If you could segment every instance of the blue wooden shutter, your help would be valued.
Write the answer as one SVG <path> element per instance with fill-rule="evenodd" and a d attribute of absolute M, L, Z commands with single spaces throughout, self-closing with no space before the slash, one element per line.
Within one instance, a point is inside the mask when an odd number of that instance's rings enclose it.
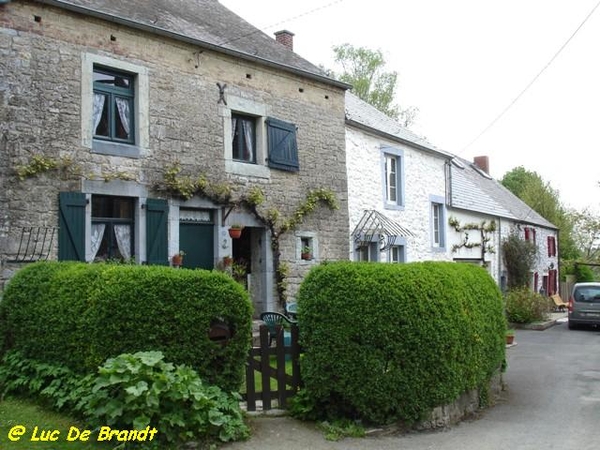
<path fill-rule="evenodd" d="M 147 264 L 168 265 L 168 204 L 166 200 L 158 199 L 147 199 L 146 204 L 146 234 Z"/>
<path fill-rule="evenodd" d="M 269 151 L 268 162 L 269 167 L 294 172 L 299 170 L 299 164 L 297 143 L 296 136 L 296 125 L 273 118 L 267 118 L 267 125 L 268 147 Z"/>
<path fill-rule="evenodd" d="M 85 219 L 86 197 L 84 193 L 74 192 L 59 192 L 59 223 L 58 246 L 58 260 L 68 260 L 85 261 Z"/>

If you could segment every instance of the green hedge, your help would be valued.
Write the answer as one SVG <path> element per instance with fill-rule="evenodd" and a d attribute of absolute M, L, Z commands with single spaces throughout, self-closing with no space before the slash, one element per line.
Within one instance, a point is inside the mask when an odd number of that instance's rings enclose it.
<path fill-rule="evenodd" d="M 468 389 L 486 386 L 488 381 L 504 362 L 506 324 L 501 293 L 487 271 L 473 265 L 439 262 L 395 264 L 340 262 L 318 266 L 312 270 L 301 285 L 298 298 L 301 343 L 305 352 L 301 367 L 305 389 L 299 397 L 296 410 L 306 417 L 335 418 L 346 417 L 380 423 L 402 420 L 412 422 L 423 418 L 432 408 L 451 402 Z"/>
<path fill-rule="evenodd" d="M 13 349 L 21 352 L 27 358 L 53 363 L 60 363 L 80 373 L 93 373 L 108 358 L 124 353 L 155 350 L 163 352 L 166 359 L 177 364 L 186 364 L 194 368 L 204 380 L 225 389 L 238 390 L 250 342 L 252 321 L 252 306 L 247 294 L 241 286 L 223 273 L 198 270 L 176 270 L 168 267 L 124 265 L 44 262 L 33 264 L 19 271 L 8 283 L 0 307 L 0 330 L 3 336 L 2 352 Z M 217 319 L 225 322 L 232 330 L 232 337 L 226 345 L 210 341 L 208 332 Z"/>

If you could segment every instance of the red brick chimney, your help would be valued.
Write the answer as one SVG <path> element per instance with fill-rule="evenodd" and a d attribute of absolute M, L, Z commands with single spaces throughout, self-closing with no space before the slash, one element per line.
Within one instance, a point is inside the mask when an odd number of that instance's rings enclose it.
<path fill-rule="evenodd" d="M 487 156 L 475 156 L 473 160 L 474 164 L 481 170 L 487 174 L 489 175 L 489 157 Z"/>
<path fill-rule="evenodd" d="M 291 51 L 293 51 L 293 39 L 294 33 L 291 32 L 286 30 L 280 30 L 282 31 L 275 32 L 276 41 L 288 48 Z"/>

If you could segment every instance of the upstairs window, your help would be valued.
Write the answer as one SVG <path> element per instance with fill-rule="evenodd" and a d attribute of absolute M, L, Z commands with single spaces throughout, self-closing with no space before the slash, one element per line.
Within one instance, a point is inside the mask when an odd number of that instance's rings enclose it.
<path fill-rule="evenodd" d="M 431 227 L 432 247 L 435 249 L 444 250 L 446 243 L 444 222 L 445 224 L 445 212 L 443 203 L 435 201 L 431 203 Z"/>
<path fill-rule="evenodd" d="M 524 230 L 524 234 L 525 240 L 531 242 L 535 245 L 536 243 L 536 229 L 531 227 L 525 227 Z"/>
<path fill-rule="evenodd" d="M 134 120 L 134 77 L 130 74 L 94 66 L 93 75 L 93 101 L 92 122 L 94 138 L 131 144 L 135 143 L 134 131 L 135 127 Z"/>
<path fill-rule="evenodd" d="M 381 163 L 382 173 L 383 191 L 384 207 L 390 209 L 402 209 L 404 205 L 403 178 L 403 150 L 389 147 L 385 147 L 381 149 Z"/>
<path fill-rule="evenodd" d="M 252 163 L 256 163 L 256 119 L 253 117 L 236 114 L 232 114 L 232 159 L 238 161 Z"/>
<path fill-rule="evenodd" d="M 556 256 L 556 238 L 553 236 L 548 236 L 547 238 L 548 256 L 551 257 Z"/>

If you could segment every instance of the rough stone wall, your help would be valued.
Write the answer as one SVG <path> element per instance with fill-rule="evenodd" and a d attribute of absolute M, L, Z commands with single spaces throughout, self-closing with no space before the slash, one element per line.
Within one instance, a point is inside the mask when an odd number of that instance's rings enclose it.
<path fill-rule="evenodd" d="M 319 233 L 319 259 L 346 259 L 348 252 L 348 227 L 344 143 L 344 92 L 339 88 L 183 43 L 29 1 L 18 1 L 0 7 L 0 68 L 3 74 L 0 84 L 0 234 L 3 255 L 9 251 L 11 231 L 25 225 L 57 225 L 57 193 L 62 190 L 80 190 L 85 180 L 130 179 L 151 190 L 154 183 L 161 180 L 164 167 L 178 160 L 189 173 L 207 175 L 209 179 L 227 180 L 243 191 L 256 184 L 264 188 L 268 204 L 277 207 L 284 216 L 289 216 L 311 188 L 325 187 L 334 191 L 340 202 L 340 209 L 334 212 L 321 210 L 307 219 L 303 227 Z M 82 58 L 84 54 L 98 55 L 144 67 L 148 71 L 149 89 L 148 115 L 149 141 L 147 148 L 141 148 L 141 158 L 131 158 L 93 153 L 82 144 Z M 299 174 L 270 169 L 268 178 L 258 179 L 226 173 L 224 151 L 224 120 L 219 113 L 219 91 L 216 82 L 227 84 L 226 95 L 233 95 L 267 105 L 270 116 L 296 124 L 300 164 Z M 15 167 L 28 162 L 31 156 L 41 154 L 53 158 L 70 157 L 77 166 L 78 176 L 64 180 L 52 173 L 20 182 L 14 175 Z M 290 235 L 282 238 L 282 260 L 292 263 L 292 293 L 307 267 L 296 268 L 296 240 Z M 50 257 L 56 258 L 56 248 Z"/>
<path fill-rule="evenodd" d="M 352 232 L 362 217 L 364 210 L 377 210 L 409 230 L 416 236 L 407 238 L 406 253 L 407 262 L 430 260 L 450 260 L 449 252 L 432 249 L 431 196 L 445 198 L 445 183 L 444 160 L 395 141 L 376 136 L 349 126 L 346 129 L 346 140 L 350 232 Z M 403 184 L 405 205 L 402 210 L 384 209 L 384 182 L 382 174 L 381 147 L 391 147 L 404 150 L 404 180 Z M 351 260 L 353 255 L 352 245 L 349 253 Z"/>

